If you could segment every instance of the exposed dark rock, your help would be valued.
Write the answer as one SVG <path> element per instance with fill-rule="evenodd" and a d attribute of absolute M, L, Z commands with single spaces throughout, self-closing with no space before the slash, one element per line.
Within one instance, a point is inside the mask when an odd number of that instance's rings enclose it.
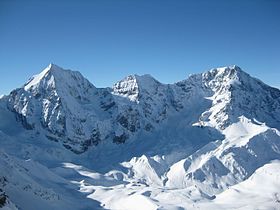
<path fill-rule="evenodd" d="M 155 128 L 149 123 L 145 125 L 144 129 L 147 131 L 151 131 Z"/>
<path fill-rule="evenodd" d="M 106 111 L 107 111 L 116 105 L 117 104 L 113 101 L 107 104 L 105 103 L 101 103 L 101 108 L 103 108 L 105 112 Z"/>
<path fill-rule="evenodd" d="M 115 143 L 120 144 L 125 143 L 125 142 L 128 138 L 128 137 L 124 132 L 122 135 L 118 136 L 114 136 L 113 141 Z"/>
<path fill-rule="evenodd" d="M 29 124 L 27 121 L 26 117 L 23 115 L 19 113 L 14 110 L 12 112 L 14 113 L 17 121 L 20 122 L 21 122 L 21 123 L 25 129 L 29 130 L 33 130 L 34 128 L 34 124 Z"/>
<path fill-rule="evenodd" d="M 55 137 L 48 135 L 46 135 L 47 138 L 52 141 L 57 142 L 58 142 L 58 139 Z"/>
<path fill-rule="evenodd" d="M 96 145 L 94 146 L 98 145 L 98 144 L 101 140 L 101 135 L 99 129 L 97 128 L 98 129 L 94 129 L 91 136 L 91 139 L 90 139 L 93 145 Z"/>
<path fill-rule="evenodd" d="M 2 195 L 0 191 L 0 207 L 0 208 L 4 207 L 6 203 L 7 199 L 7 195 L 6 197 L 5 193 L 2 193 Z"/>

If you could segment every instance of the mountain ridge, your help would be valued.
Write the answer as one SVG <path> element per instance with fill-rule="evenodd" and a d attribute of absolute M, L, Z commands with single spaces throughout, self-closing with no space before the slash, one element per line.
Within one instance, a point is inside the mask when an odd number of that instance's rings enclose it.
<path fill-rule="evenodd" d="M 280 165 L 269 163 L 280 159 L 280 90 L 271 87 L 252 77 L 236 65 L 227 67 L 215 68 L 200 74 L 195 74 L 184 80 L 171 84 L 163 84 L 149 75 L 130 75 L 116 83 L 110 88 L 97 88 L 79 73 L 71 70 L 64 70 L 56 65 L 51 64 L 39 74 L 34 76 L 26 84 L 0 99 L 0 139 L 1 143 L 0 158 L 0 167 L 8 169 L 0 171 L 0 187 L 9 197 L 9 202 L 25 209 L 64 209 L 96 209 L 104 207 L 108 209 L 134 209 L 136 203 L 146 205 L 148 209 L 178 209 L 205 208 L 205 205 L 213 206 L 217 209 L 223 209 L 230 204 L 221 203 L 220 197 L 232 192 L 234 186 L 247 186 L 249 177 L 258 172 Z M 278 193 L 274 187 L 266 191 L 266 196 L 273 196 L 263 202 L 270 202 L 277 198 Z M 26 201 L 16 199 L 21 192 L 26 200 L 36 200 L 36 206 L 32 207 Z M 43 180 L 40 170 L 49 175 L 47 179 Z M 73 203 L 84 201 L 83 207 Z M 270 206 L 278 206 L 276 201 Z M 267 177 L 262 172 L 261 177 Z"/>
<path fill-rule="evenodd" d="M 49 131 L 52 139 L 58 141 L 61 137 L 66 138 L 67 136 L 72 145 L 78 145 L 74 149 L 65 141 L 63 145 L 79 153 L 85 151 L 90 145 L 94 145 L 101 141 L 101 139 L 112 138 L 114 142 L 122 143 L 132 136 L 140 129 L 151 130 L 159 123 L 163 121 L 167 118 L 169 113 L 180 112 L 190 100 L 204 100 L 205 97 L 212 101 L 212 106 L 207 110 L 201 114 L 197 125 L 204 126 L 217 127 L 223 130 L 230 122 L 230 115 L 235 115 L 232 105 L 235 102 L 230 95 L 235 94 L 235 89 L 241 88 L 245 89 L 243 93 L 252 92 L 252 87 L 247 88 L 242 82 L 250 82 L 260 89 L 264 87 L 266 92 L 263 95 L 272 90 L 273 95 L 265 103 L 269 103 L 275 98 L 278 100 L 275 109 L 279 109 L 279 101 L 280 91 L 269 88 L 259 81 L 252 78 L 239 67 L 235 65 L 230 67 L 212 69 L 206 73 L 192 75 L 188 79 L 172 84 L 162 84 L 149 75 L 137 76 L 139 75 L 131 75 L 116 83 L 112 89 L 108 88 L 96 88 L 78 72 L 69 70 L 65 70 L 53 64 L 51 64 L 39 74 L 32 77 L 30 81 L 24 85 L 22 89 L 18 89 L 12 92 L 9 97 L 9 109 L 19 114 L 18 118 L 21 119 L 26 128 L 30 129 L 34 129 L 36 125 L 40 124 Z M 114 131 L 103 131 L 103 138 L 99 128 L 110 126 Z M 280 122 L 279 113 L 276 117 L 274 125 Z M 241 106 L 238 101 L 234 106 Z M 268 120 L 273 122 L 273 116 Z M 42 118 L 40 123 L 38 123 L 38 118 Z M 238 115 L 243 111 L 238 110 Z M 259 121 L 265 121 L 262 117 Z M 259 116 L 252 116 L 257 119 Z M 234 98 L 240 98 L 239 95 Z M 233 120 L 237 119 L 237 115 Z"/>

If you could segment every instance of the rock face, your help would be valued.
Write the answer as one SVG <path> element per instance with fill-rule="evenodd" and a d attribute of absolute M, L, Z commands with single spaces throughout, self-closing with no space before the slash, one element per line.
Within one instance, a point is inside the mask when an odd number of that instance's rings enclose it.
<path fill-rule="evenodd" d="M 270 87 L 263 83 L 259 80 L 251 77 L 251 76 L 244 72 L 237 66 L 230 67 L 210 70 L 210 71 L 203 74 L 204 84 L 213 91 L 211 98 L 213 102 L 211 108 L 201 115 L 202 120 L 210 121 L 210 124 L 215 124 L 217 128 L 223 129 L 230 124 L 238 121 L 238 117 L 242 115 L 250 119 L 256 119 L 262 122 L 267 122 L 270 126 L 280 128 L 280 118 L 279 114 L 280 108 L 279 104 L 280 100 L 280 92 L 278 89 Z"/>
<path fill-rule="evenodd" d="M 223 130 L 230 124 L 237 121 L 238 117 L 243 115 L 249 118 L 265 122 L 274 127 L 279 128 L 280 122 L 280 91 L 266 85 L 260 81 L 251 77 L 236 66 L 214 69 L 202 74 L 191 75 L 188 79 L 171 85 L 162 84 L 149 75 L 131 75 L 118 82 L 111 88 L 97 88 L 93 85 L 78 72 L 63 69 L 53 64 L 51 64 L 39 74 L 32 77 L 23 87 L 14 90 L 2 100 L 6 100 L 8 109 L 14 113 L 18 121 L 20 121 L 25 129 L 43 132 L 48 139 L 59 142 L 69 149 L 76 153 L 82 153 L 92 146 L 97 145 L 102 141 L 108 140 L 118 144 L 123 143 L 140 131 L 151 132 L 172 115 L 179 113 L 187 106 L 200 106 L 199 102 L 207 98 L 209 104 L 196 123 L 201 126 L 211 126 Z"/>

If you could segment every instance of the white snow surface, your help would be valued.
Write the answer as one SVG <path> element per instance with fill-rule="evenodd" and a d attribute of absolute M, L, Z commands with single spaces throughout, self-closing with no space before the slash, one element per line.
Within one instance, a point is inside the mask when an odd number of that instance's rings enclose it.
<path fill-rule="evenodd" d="M 280 91 L 267 85 L 249 75 L 236 66 L 217 68 L 201 74 L 195 74 L 184 80 L 173 84 L 163 84 L 149 75 L 131 75 L 118 82 L 111 88 L 97 88 L 93 85 L 78 72 L 64 69 L 54 64 L 51 64 L 39 74 L 34 76 L 23 86 L 0 98 L 0 197 L 6 195 L 6 202 L 0 209 L 56 210 L 135 209 L 153 210 L 159 209 L 280 209 Z"/>

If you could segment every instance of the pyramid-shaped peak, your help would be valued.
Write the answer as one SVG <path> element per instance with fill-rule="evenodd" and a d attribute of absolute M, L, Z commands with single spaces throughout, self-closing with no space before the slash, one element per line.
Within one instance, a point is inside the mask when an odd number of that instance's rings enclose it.
<path fill-rule="evenodd" d="M 61 86 L 66 83 L 72 86 L 74 84 L 83 82 L 90 83 L 87 79 L 84 78 L 80 72 L 76 71 L 68 70 L 64 69 L 56 64 L 50 63 L 42 72 L 30 78 L 30 80 L 24 85 L 24 89 L 27 90 L 33 89 L 37 87 L 42 83 L 45 85 L 51 86 L 49 85 L 55 86 L 55 82 Z"/>
<path fill-rule="evenodd" d="M 47 68 L 50 70 L 54 70 L 52 71 L 59 70 L 63 70 L 63 68 L 53 63 L 50 63 Z"/>
<path fill-rule="evenodd" d="M 240 71 L 242 71 L 241 67 L 240 67 L 237 65 L 233 65 L 228 68 L 230 68 Z"/>
<path fill-rule="evenodd" d="M 42 71 L 38 74 L 35 75 L 30 78 L 28 82 L 24 85 L 24 89 L 27 90 L 28 90 L 35 86 L 39 84 L 42 79 L 53 69 L 54 69 L 54 65 L 52 63 L 50 64 Z"/>
<path fill-rule="evenodd" d="M 41 72 L 50 73 L 55 76 L 57 77 L 62 76 L 68 74 L 68 75 L 71 74 L 77 74 L 81 76 L 82 76 L 80 72 L 78 71 L 74 71 L 69 69 L 65 69 L 53 63 L 51 63 Z"/>
<path fill-rule="evenodd" d="M 50 72 L 53 72 L 51 73 L 58 71 L 65 71 L 63 68 L 53 63 L 50 63 L 42 72 L 38 74 L 33 76 L 34 77 L 41 75 L 40 76 L 42 77 Z"/>

